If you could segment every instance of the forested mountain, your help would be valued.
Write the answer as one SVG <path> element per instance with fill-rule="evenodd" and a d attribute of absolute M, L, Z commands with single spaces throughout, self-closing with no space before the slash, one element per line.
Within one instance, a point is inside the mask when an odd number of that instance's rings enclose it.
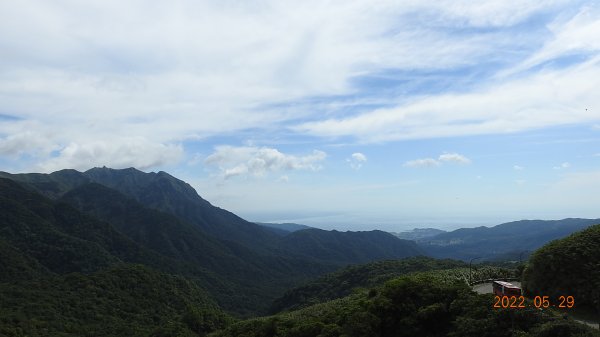
<path fill-rule="evenodd" d="M 491 227 L 462 228 L 454 231 L 439 234 L 434 236 L 421 239 L 417 241 L 420 247 L 426 251 L 428 255 L 441 258 L 453 258 L 467 261 L 472 258 L 494 259 L 500 256 L 506 257 L 511 256 L 514 260 L 518 259 L 520 254 L 527 251 L 532 251 L 553 240 L 561 238 L 600 222 L 600 219 L 565 219 L 561 220 L 523 220 L 506 223 Z"/>
<path fill-rule="evenodd" d="M 93 272 L 120 262 L 139 263 L 161 271 L 189 277 L 200 283 L 225 309 L 240 315 L 250 315 L 268 310 L 269 303 L 289 288 L 346 264 L 415 255 L 414 244 L 362 233 L 333 233 L 340 245 L 329 248 L 333 255 L 321 260 L 296 246 L 286 244 L 280 236 L 266 229 L 213 206 L 198 196 L 189 185 L 164 173 L 144 173 L 133 169 L 117 170 L 98 168 L 82 173 L 72 170 L 64 170 L 48 174 L 0 174 L 5 177 L 19 181 L 20 185 L 4 178 L 2 187 L 4 214 L 0 242 L 0 251 L 7 253 L 14 266 L 18 260 L 24 266 L 11 271 L 11 275 L 18 273 L 28 276 L 29 270 L 44 269 L 55 273 L 78 272 Z M 351 243 L 357 240 L 367 243 L 364 247 Z M 218 236 L 209 233 L 223 229 Z M 329 232 L 323 231 L 319 235 L 328 236 Z"/>
<path fill-rule="evenodd" d="M 349 266 L 332 273 L 324 275 L 299 287 L 289 290 L 280 298 L 274 301 L 271 312 L 275 313 L 283 311 L 296 310 L 310 305 L 348 296 L 357 290 L 379 286 L 392 279 L 411 273 L 429 271 L 437 271 L 437 276 L 443 275 L 449 278 L 468 282 L 471 275 L 474 280 L 497 278 L 514 278 L 516 270 L 489 266 L 475 266 L 470 270 L 465 262 L 454 260 L 441 260 L 425 257 L 416 257 L 396 260 L 381 261 L 358 265 Z"/>
<path fill-rule="evenodd" d="M 349 266 L 332 273 L 324 275 L 299 287 L 289 290 L 280 298 L 275 301 L 271 311 L 275 312 L 294 310 L 314 304 L 320 303 L 350 295 L 355 288 L 364 288 L 378 286 L 391 279 L 412 272 L 452 268 L 465 266 L 465 262 L 450 260 L 440 260 L 424 257 L 416 257 L 399 260 L 393 260 L 381 261 L 364 264 Z"/>
<path fill-rule="evenodd" d="M 0 211 L 3 215 L 0 219 L 0 237 L 8 251 L 13 251 L 28 261 L 35 261 L 34 265 L 40 265 L 50 272 L 61 274 L 71 272 L 93 272 L 118 262 L 125 261 L 136 263 L 160 264 L 160 257 L 142 249 L 134 242 L 108 224 L 86 215 L 67 204 L 54 202 L 32 191 L 27 190 L 11 180 L 0 178 Z"/>
<path fill-rule="evenodd" d="M 208 290 L 223 307 L 236 313 L 246 315 L 266 310 L 271 300 L 298 282 L 334 269 L 329 266 L 312 261 L 283 255 L 269 255 L 259 254 L 234 243 L 221 242 L 204 234 L 194 227 L 168 214 L 146 208 L 116 191 L 97 184 L 86 183 L 64 194 L 59 200 L 53 201 L 8 179 L 0 178 L 0 206 L 3 216 L 0 220 L 0 246 L 14 262 L 28 262 L 24 266 L 41 266 L 50 272 L 61 274 L 72 272 L 93 272 L 121 262 L 138 263 L 166 272 L 191 277 Z M 84 214 L 66 202 L 86 210 Z M 17 265 L 13 265 L 15 270 L 21 270 Z"/>
<path fill-rule="evenodd" d="M 413 241 L 401 240 L 386 232 L 380 231 L 350 232 L 328 231 L 312 228 L 293 232 L 283 237 L 280 244 L 282 248 L 293 253 L 326 262 L 341 264 L 362 263 L 384 259 L 415 256 L 424 254 Z"/>
<path fill-rule="evenodd" d="M 147 207 L 166 212 L 197 226 L 207 233 L 217 238 L 235 242 L 256 249 L 275 245 L 278 236 L 259 225 L 243 220 L 232 213 L 214 206 L 200 197 L 190 185 L 163 172 L 153 173 L 145 173 L 133 168 L 118 170 L 105 168 L 94 168 L 84 172 L 80 172 L 73 170 L 63 170 L 47 174 L 16 174 L 0 173 L 1 176 L 27 183 L 41 193 L 53 198 L 59 197 L 76 187 L 88 183 L 95 182 L 120 192 Z"/>
<path fill-rule="evenodd" d="M 40 275 L 34 280 L 8 283 L 0 282 L 0 336 L 29 336 L 33 337 L 58 336 L 198 336 L 225 326 L 233 320 L 221 311 L 205 291 L 186 279 L 162 273 L 137 265 L 129 265 L 121 264 L 89 274 L 73 273 L 58 276 L 48 275 Z"/>
<path fill-rule="evenodd" d="M 205 333 L 221 326 L 228 320 L 211 298 L 198 284 L 210 281 L 211 277 L 196 269 L 194 281 L 170 275 L 190 268 L 189 274 L 194 274 L 194 267 L 162 256 L 144 248 L 121 233 L 109 224 L 82 213 L 66 203 L 52 201 L 7 179 L 0 178 L 0 279 L 0 336 L 61 336 L 65 335 L 124 336 L 145 336 L 157 329 L 177 329 L 184 332 L 200 331 L 196 323 L 202 321 L 201 317 L 210 317 L 211 325 L 202 328 Z"/>
<path fill-rule="evenodd" d="M 246 256 L 247 252 L 244 247 L 251 249 L 255 253 L 298 256 L 305 257 L 313 253 L 306 250 L 312 248 L 309 244 L 304 249 L 291 243 L 291 239 L 281 239 L 281 235 L 259 225 L 243 220 L 232 213 L 214 206 L 200 197 L 190 185 L 163 172 L 153 173 L 145 173 L 133 168 L 118 170 L 103 167 L 91 169 L 82 173 L 72 170 L 63 170 L 48 174 L 12 174 L 0 172 L 0 176 L 24 182 L 41 193 L 53 198 L 59 198 L 76 187 L 94 182 L 117 191 L 126 196 L 135 200 L 143 206 L 170 214 L 187 223 L 197 226 L 202 232 L 219 240 L 227 245 L 233 245 L 232 250 L 239 250 L 240 254 Z M 345 251 L 336 253 L 340 259 L 331 262 L 338 264 L 359 263 L 375 260 L 413 256 L 421 253 L 413 243 L 400 240 L 390 240 L 389 236 L 383 233 L 376 235 L 369 233 L 345 233 L 320 231 L 310 233 L 311 240 L 326 242 L 334 239 L 339 243 L 335 249 Z M 371 247 L 367 247 L 368 252 L 363 254 L 362 247 L 352 243 L 358 239 L 371 246 L 383 246 L 375 252 Z M 360 259 L 347 258 L 348 250 L 347 246 L 352 246 L 356 251 L 352 253 Z M 386 240 L 381 245 L 377 240 Z M 298 238 L 307 238 L 305 235 Z M 350 240 L 347 244 L 344 240 Z"/>
<path fill-rule="evenodd" d="M 600 225 L 596 225 L 587 229 L 559 240 L 554 241 L 542 247 L 532 255 L 524 272 L 524 288 L 527 293 L 534 295 L 542 294 L 556 299 L 560 296 L 574 296 L 577 306 L 586 306 L 597 313 L 600 318 Z"/>
<path fill-rule="evenodd" d="M 242 219 L 205 201 L 187 184 L 165 173 L 144 173 L 133 169 L 117 170 L 99 168 L 82 173 L 70 169 L 48 174 L 0 174 L 0 336 L 199 336 L 223 328 L 215 335 L 254 336 L 275 335 L 296 336 L 337 335 L 362 336 L 391 334 L 394 328 L 429 335 L 469 335 L 465 329 L 478 321 L 483 321 L 470 335 L 478 335 L 485 328 L 505 328 L 502 314 L 472 309 L 484 301 L 448 280 L 464 280 L 467 270 L 462 262 L 421 257 L 397 261 L 392 260 L 423 254 L 423 250 L 414 243 L 381 231 L 359 232 L 326 231 L 311 228 L 280 234 Z M 567 323 L 556 328 L 549 318 L 523 324 L 520 328 L 534 336 L 544 329 L 579 329 Z M 280 297 L 273 307 L 278 310 L 304 309 L 273 317 L 233 323 L 231 316 L 246 317 L 266 313 L 273 301 Z M 383 282 L 412 272 L 438 270 L 431 273 L 382 286 Z M 338 272 L 317 278 L 338 268 L 357 263 L 370 264 L 349 267 Z M 406 295 L 409 311 L 399 301 Z M 392 317 L 405 317 L 399 322 L 390 321 Z"/>
<path fill-rule="evenodd" d="M 214 206 L 199 196 L 190 185 L 164 172 L 152 173 L 145 173 L 132 168 L 121 170 L 105 168 L 94 168 L 83 173 L 95 182 L 117 190 L 126 195 L 132 197 L 145 206 L 169 213 L 199 227 L 208 234 L 222 240 L 230 241 L 244 245 L 254 250 L 258 250 L 275 245 L 278 238 L 275 234 L 256 224 L 247 221 L 226 210 Z"/>
<path fill-rule="evenodd" d="M 312 228 L 312 227 L 300 224 L 292 223 L 271 223 L 255 222 L 255 223 L 272 231 L 281 235 L 286 235 L 292 232 L 299 231 L 299 230 L 308 229 Z"/>
<path fill-rule="evenodd" d="M 342 298 L 310 306 L 296 311 L 281 313 L 274 316 L 257 318 L 234 323 L 225 329 L 208 335 L 214 337 L 247 337 L 280 336 L 301 337 L 306 336 L 405 337 L 421 336 L 430 337 L 478 337 L 482 336 L 499 337 L 525 336 L 530 337 L 597 337 L 598 333 L 593 329 L 563 317 L 555 311 L 541 311 L 533 307 L 531 302 L 527 301 L 529 309 L 493 309 L 493 294 L 478 295 L 469 288 L 465 282 L 447 276 L 446 271 L 433 271 L 408 275 L 393 279 L 382 285 L 363 290 Z"/>
<path fill-rule="evenodd" d="M 409 231 L 397 232 L 399 233 L 392 232 L 392 234 L 399 238 L 407 240 L 414 240 L 416 241 L 421 240 L 441 234 L 447 232 L 439 229 L 431 228 L 415 228 Z"/>

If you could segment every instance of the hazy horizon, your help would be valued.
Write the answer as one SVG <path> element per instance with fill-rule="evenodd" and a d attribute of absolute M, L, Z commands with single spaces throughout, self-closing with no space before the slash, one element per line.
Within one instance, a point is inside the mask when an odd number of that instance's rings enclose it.
<path fill-rule="evenodd" d="M 35 1 L 0 2 L 0 170 L 12 172 L 49 172 L 64 168 L 87 169 L 98 165 L 116 168 L 135 167 L 147 172 L 163 170 L 191 184 L 202 197 L 249 220 L 290 220 L 357 230 L 377 225 L 383 228 L 492 225 L 522 219 L 596 218 L 600 170 L 600 6 L 592 1 L 491 1 L 476 3 L 469 1 L 438 2 L 348 1 L 290 3 L 277 1 L 215 3 L 205 1 L 76 3 Z"/>
<path fill-rule="evenodd" d="M 447 231 L 451 231 L 462 228 L 472 228 L 481 226 L 490 227 L 510 222 L 525 220 L 561 220 L 567 218 L 582 218 L 595 219 L 599 217 L 573 216 L 545 217 L 508 217 L 504 218 L 496 217 L 476 217 L 472 218 L 456 217 L 449 218 L 445 217 L 414 218 L 410 219 L 406 218 L 390 219 L 377 221 L 370 218 L 358 217 L 354 217 L 350 218 L 342 214 L 334 214 L 318 216 L 294 217 L 287 218 L 264 214 L 263 216 L 252 215 L 236 214 L 249 221 L 254 222 L 279 223 L 294 223 L 327 230 L 350 231 L 361 231 L 380 230 L 390 232 L 399 232 L 408 231 L 418 228 L 433 228 Z"/>

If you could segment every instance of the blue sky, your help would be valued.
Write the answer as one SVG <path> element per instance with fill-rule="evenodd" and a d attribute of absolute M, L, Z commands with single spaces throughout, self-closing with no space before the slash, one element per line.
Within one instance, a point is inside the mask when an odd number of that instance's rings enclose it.
<path fill-rule="evenodd" d="M 145 171 L 164 170 L 192 184 L 205 199 L 253 221 L 292 221 L 327 228 L 362 230 L 377 228 L 394 231 L 421 226 L 447 228 L 493 224 L 526 218 L 600 217 L 597 194 L 600 184 L 600 6 L 594 1 L 276 1 L 36 1 L 0 2 L 0 170 L 12 172 L 50 172 L 65 168 L 85 170 L 95 166 L 135 167 Z"/>

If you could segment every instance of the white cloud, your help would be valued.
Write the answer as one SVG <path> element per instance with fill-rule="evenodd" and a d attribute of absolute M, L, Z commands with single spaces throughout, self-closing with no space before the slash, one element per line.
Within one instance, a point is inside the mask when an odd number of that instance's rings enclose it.
<path fill-rule="evenodd" d="M 438 159 L 438 161 L 443 162 L 451 162 L 461 164 L 467 164 L 471 163 L 470 159 L 464 156 L 457 153 L 445 153 L 441 155 L 440 155 Z"/>
<path fill-rule="evenodd" d="M 579 54 L 596 53 L 600 50 L 600 11 L 597 6 L 584 6 L 577 14 L 565 20 L 563 15 L 550 24 L 546 27 L 552 32 L 552 38 L 545 43 L 542 48 L 515 67 L 508 70 L 502 73 L 503 76 L 516 73 L 558 58 L 564 56 L 571 56 Z"/>
<path fill-rule="evenodd" d="M 591 122 L 600 120 L 600 113 L 585 109 L 586 106 L 600 105 L 600 96 L 596 95 L 593 89 L 600 86 L 600 57 L 579 66 L 561 70 L 543 72 L 500 83 L 490 83 L 483 85 L 481 90 L 462 94 L 445 94 L 423 98 L 391 108 L 376 109 L 356 116 L 303 123 L 294 128 L 300 132 L 306 132 L 313 135 L 330 137 L 353 136 L 364 142 L 374 142 L 396 140 L 503 133 L 514 132 L 559 125 Z"/>
<path fill-rule="evenodd" d="M 518 165 L 514 165 L 513 168 L 514 170 L 519 171 L 520 171 L 524 170 L 524 167 Z"/>
<path fill-rule="evenodd" d="M 428 158 L 418 159 L 405 162 L 402 166 L 414 168 L 429 167 L 436 167 L 441 165 L 444 163 L 469 164 L 472 161 L 463 155 L 456 153 L 444 153 L 439 156 L 438 159 Z"/>
<path fill-rule="evenodd" d="M 423 158 L 425 159 L 421 159 L 411 160 L 404 163 L 403 166 L 408 167 L 414 168 L 431 167 L 436 167 L 440 165 L 440 163 L 438 160 L 431 158 Z"/>
<path fill-rule="evenodd" d="M 51 151 L 57 146 L 51 143 L 49 139 L 40 134 L 30 131 L 22 131 L 24 132 L 14 133 L 0 139 L 0 156 L 9 156 L 14 157 L 26 153 L 32 154 L 35 153 L 46 153 Z"/>
<path fill-rule="evenodd" d="M 315 171 L 321 169 L 320 163 L 326 158 L 326 153 L 315 149 L 312 154 L 301 156 L 296 156 L 283 153 L 274 148 L 262 147 L 254 147 L 244 146 L 240 147 L 226 146 L 218 146 L 213 153 L 206 158 L 204 164 L 218 167 L 224 179 L 226 179 L 237 176 L 252 176 L 257 177 L 264 176 L 268 173 L 296 170 L 304 170 Z"/>
<path fill-rule="evenodd" d="M 553 169 L 557 170 L 561 170 L 570 168 L 571 166 L 572 165 L 568 162 L 564 162 L 561 164 L 553 167 Z"/>
<path fill-rule="evenodd" d="M 353 169 L 357 170 L 361 168 L 363 164 L 367 161 L 367 157 L 364 154 L 356 152 L 358 153 L 353 153 L 350 158 L 346 160 L 350 165 Z"/>
<path fill-rule="evenodd" d="M 143 138 L 137 137 L 133 138 L 119 138 L 108 141 L 97 141 L 86 143 L 71 143 L 60 151 L 57 156 L 49 159 L 39 164 L 40 171 L 49 172 L 66 168 L 72 168 L 80 170 L 85 170 L 93 167 L 106 165 L 115 168 L 120 168 L 135 167 L 142 170 L 154 167 L 177 163 L 183 155 L 183 151 L 182 147 L 178 145 L 155 143 Z"/>
<path fill-rule="evenodd" d="M 4 48 L 0 68 L 0 96 L 3 112 L 44 125 L 45 130 L 36 130 L 29 138 L 39 138 L 48 130 L 60 130 L 60 136 L 52 136 L 51 143 L 59 147 L 104 141 L 107 135 L 118 137 L 143 137 L 157 143 L 166 144 L 255 128 L 268 128 L 303 117 L 322 118 L 318 109 L 269 109 L 264 107 L 315 96 L 324 97 L 357 92 L 352 82 L 356 77 L 389 70 L 441 70 L 478 64 L 498 58 L 499 51 L 520 51 L 529 42 L 502 31 L 502 27 L 511 27 L 537 13 L 560 9 L 563 1 L 487 1 L 479 5 L 468 1 L 331 1 L 286 2 L 268 1 L 230 4 L 217 2 L 181 0 L 167 3 L 138 1 L 105 1 L 82 4 L 75 2 L 30 1 L 0 2 L 0 43 Z M 408 138 L 433 136 L 452 132 L 440 129 L 446 124 L 436 116 L 430 129 L 418 124 L 428 116 L 410 117 L 398 132 Z M 399 125 L 396 119 L 384 116 L 383 121 L 391 121 L 388 128 L 379 126 L 377 121 L 350 128 L 342 127 L 339 132 L 373 139 L 381 130 L 383 139 L 403 138 L 390 131 Z M 337 134 L 318 125 L 303 125 L 299 129 L 322 135 Z M 478 33 L 478 27 L 499 29 L 497 33 Z M 0 133 L 3 140 L 20 137 L 14 133 Z M 14 146 L 7 144 L 2 153 L 15 153 Z M 30 155 L 33 150 L 24 146 L 18 153 Z M 53 148 L 41 151 L 48 159 Z M 467 106 L 468 110 L 486 110 Z M 453 35 L 454 29 L 465 33 Z"/>

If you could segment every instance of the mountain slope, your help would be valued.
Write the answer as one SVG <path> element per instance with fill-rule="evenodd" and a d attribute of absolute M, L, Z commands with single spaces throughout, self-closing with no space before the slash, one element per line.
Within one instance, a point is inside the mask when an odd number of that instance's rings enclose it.
<path fill-rule="evenodd" d="M 422 240 L 426 238 L 432 237 L 446 232 L 446 231 L 433 228 L 414 228 L 414 229 L 407 231 L 396 233 L 390 233 L 395 236 L 402 239 L 409 240 Z"/>
<path fill-rule="evenodd" d="M 269 229 L 274 230 L 278 233 L 282 234 L 286 234 L 297 231 L 305 229 L 309 229 L 313 227 L 300 224 L 292 223 L 272 223 L 254 222 L 257 224 L 261 226 Z"/>
<path fill-rule="evenodd" d="M 116 190 L 137 201 L 146 207 L 169 213 L 199 227 L 203 231 L 222 240 L 232 241 L 249 247 L 255 250 L 262 250 L 266 247 L 274 247 L 277 240 L 278 235 L 256 224 L 244 220 L 232 213 L 212 205 L 207 201 L 200 197 L 190 185 L 162 171 L 157 173 L 145 173 L 133 168 L 117 170 L 104 167 L 91 169 L 83 173 L 73 170 L 66 169 L 47 174 L 30 173 L 24 174 L 12 174 L 0 171 L 0 176 L 25 183 L 44 195 L 54 199 L 58 198 L 74 188 L 90 182 L 95 182 Z"/>
<path fill-rule="evenodd" d="M 127 262 L 141 263 L 171 272 L 189 267 L 143 248 L 116 230 L 109 224 L 82 213 L 65 203 L 51 200 L 9 179 L 0 178 L 0 280 L 0 336 L 57 336 L 80 335 L 109 336 L 146 336 L 151 332 L 167 326 L 183 333 L 197 331 L 200 315 L 207 324 L 217 328 L 226 318 L 205 291 L 195 282 Z M 200 271 L 195 279 L 199 281 L 203 275 Z"/>
<path fill-rule="evenodd" d="M 0 238 L 24 254 L 33 258 L 49 270 L 57 273 L 80 272 L 91 272 L 118 262 L 122 259 L 137 261 L 143 257 L 138 254 L 139 248 L 131 241 L 104 223 L 100 223 L 89 217 L 84 216 L 73 208 L 65 204 L 55 203 L 34 192 L 28 191 L 13 181 L 0 178 L 0 211 L 3 215 L 0 219 Z"/>
<path fill-rule="evenodd" d="M 534 295 L 542 294 L 558 299 L 559 296 L 573 296 L 578 306 L 587 306 L 593 308 L 600 316 L 600 225 L 596 225 L 562 239 L 553 241 L 539 249 L 532 255 L 524 272 L 524 289 L 530 294 Z"/>
<path fill-rule="evenodd" d="M 355 288 L 364 288 L 377 286 L 382 284 L 386 281 L 399 276 L 413 272 L 453 268 L 467 266 L 463 262 L 452 260 L 440 260 L 424 257 L 416 257 L 397 260 L 392 260 L 373 262 L 365 264 L 349 266 L 332 273 L 324 275 L 299 287 L 289 290 L 281 297 L 274 301 L 271 311 L 276 312 L 294 310 L 314 304 L 320 303 L 350 295 Z"/>
<path fill-rule="evenodd" d="M 11 180 L 0 178 L 0 211 L 3 215 L 0 219 L 0 245 L 2 268 L 7 274 L 0 275 L 0 281 L 13 282 L 47 274 L 64 274 L 72 272 L 92 273 L 122 262 L 141 264 L 164 272 L 189 276 L 221 296 L 220 299 L 223 303 L 240 306 L 240 287 L 230 281 L 207 270 L 198 265 L 177 259 L 173 259 L 139 245 L 117 230 L 112 225 L 80 212 L 66 203 L 53 201 L 33 191 L 26 189 L 19 184 Z M 247 293 L 241 298 L 248 298 Z M 252 306 L 251 302 L 244 307 Z"/>
<path fill-rule="evenodd" d="M 145 207 L 135 200 L 124 195 L 117 191 L 96 183 L 88 183 L 80 186 L 64 194 L 60 200 L 67 202 L 87 213 L 111 223 L 119 230 L 141 246 L 176 260 L 185 262 L 209 271 L 227 282 L 204 284 L 215 296 L 224 308 L 246 314 L 256 310 L 264 310 L 270 301 L 286 289 L 303 280 L 333 269 L 334 267 L 316 263 L 311 260 L 301 259 L 283 254 L 269 254 L 257 252 L 231 241 L 222 241 L 208 236 L 197 227 L 167 213 Z"/>
<path fill-rule="evenodd" d="M 224 329 L 210 334 L 211 337 L 268 336 L 307 336 L 406 337 L 420 336 L 441 337 L 477 336 L 510 337 L 516 336 L 543 337 L 557 336 L 566 337 L 594 337 L 598 334 L 590 328 L 566 319 L 551 311 L 542 311 L 532 308 L 518 310 L 492 308 L 493 298 L 491 294 L 479 295 L 474 292 L 463 282 L 448 278 L 442 270 L 404 276 L 390 280 L 384 284 L 358 292 L 346 297 L 323 303 L 316 304 L 300 310 L 278 314 L 274 316 L 256 318 L 235 323 Z"/>
<path fill-rule="evenodd" d="M 550 241 L 564 237 L 574 232 L 582 230 L 600 221 L 600 219 L 564 219 L 551 221 L 539 220 L 526 220 L 511 222 L 491 227 L 464 228 L 430 237 L 418 241 L 419 246 L 432 256 L 442 258 L 453 258 L 467 260 L 478 257 L 486 259 L 492 259 L 498 256 L 510 254 L 516 260 L 522 252 L 536 249 Z"/>
<path fill-rule="evenodd" d="M 352 232 L 327 231 L 313 228 L 294 232 L 282 238 L 280 244 L 281 249 L 300 255 L 332 263 L 344 264 L 363 263 L 377 260 L 394 259 L 412 256 L 422 255 L 423 251 L 413 242 L 399 239 L 384 231 Z"/>
<path fill-rule="evenodd" d="M 192 282 L 182 278 L 165 274 L 140 266 L 120 264 L 91 274 L 72 273 L 61 276 L 47 275 L 35 280 L 16 283 L 0 283 L 0 336 L 145 336 L 162 331 L 169 330 L 176 332 L 178 336 L 198 336 L 194 333 L 205 333 L 226 325 L 229 319 L 208 296 L 205 292 Z"/>
<path fill-rule="evenodd" d="M 86 183 L 67 192 L 56 202 L 24 188 L 10 180 L 2 179 L 0 209 L 5 210 L 0 227 L 0 237 L 38 261 L 49 270 L 62 274 L 69 272 L 93 272 L 122 261 L 140 263 L 167 272 L 194 278 L 210 291 L 224 308 L 245 315 L 266 310 L 270 302 L 290 287 L 311 277 L 330 271 L 333 267 L 285 255 L 261 254 L 232 242 L 221 242 L 202 233 L 196 226 L 188 224 L 169 214 L 148 208 L 114 190 L 95 183 Z M 85 212 L 81 213 L 70 204 Z"/>
<path fill-rule="evenodd" d="M 247 221 L 230 212 L 212 205 L 207 201 L 200 197 L 190 185 L 164 172 L 152 173 L 146 173 L 133 169 L 117 170 L 106 168 L 95 168 L 84 172 L 85 176 L 96 182 L 117 190 L 133 198 L 145 206 L 172 214 L 190 223 L 198 226 L 205 232 L 217 238 L 242 244 L 256 250 L 262 250 L 266 247 L 273 246 L 277 240 L 277 235 L 258 225 Z"/>
<path fill-rule="evenodd" d="M 118 230 L 134 241 L 147 248 L 169 257 L 196 263 L 206 268 L 219 268 L 224 261 L 237 258 L 224 245 L 200 232 L 193 226 L 183 222 L 172 215 L 144 207 L 136 201 L 112 189 L 96 183 L 87 183 L 71 190 L 63 195 L 59 200 L 69 203 L 78 209 L 110 223 Z"/>
<path fill-rule="evenodd" d="M 401 276 L 418 272 L 430 272 L 445 280 L 451 279 L 467 283 L 471 275 L 474 280 L 515 277 L 516 270 L 490 266 L 480 266 L 470 269 L 465 262 L 454 260 L 441 260 L 425 257 L 415 257 L 398 260 L 379 261 L 366 264 L 349 266 L 332 273 L 320 277 L 301 286 L 287 291 L 284 295 L 273 302 L 271 312 L 279 312 L 299 309 L 316 303 L 320 303 L 347 296 L 362 289 L 375 287 L 383 284 L 387 281 Z"/>

